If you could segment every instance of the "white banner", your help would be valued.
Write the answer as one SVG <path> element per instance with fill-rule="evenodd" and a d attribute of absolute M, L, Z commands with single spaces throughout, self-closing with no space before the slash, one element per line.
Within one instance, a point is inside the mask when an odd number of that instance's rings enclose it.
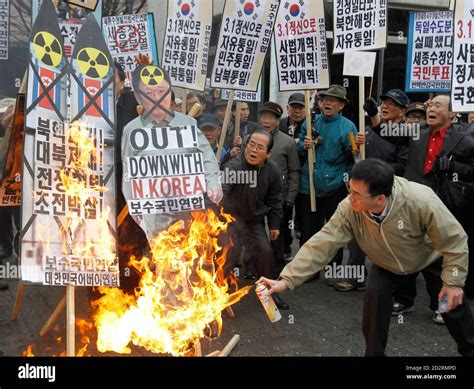
<path fill-rule="evenodd" d="M 349 52 L 344 54 L 343 76 L 352 76 L 373 77 L 376 59 L 376 53 L 372 52 Z"/>
<path fill-rule="evenodd" d="M 358 0 L 354 1 L 340 0 L 333 0 L 334 30 L 334 43 L 333 54 L 351 51 L 373 50 L 386 47 L 387 35 L 387 0 Z"/>
<path fill-rule="evenodd" d="M 454 39 L 453 85 L 452 86 L 452 106 L 454 112 L 474 112 L 474 22 L 474 0 L 458 0 L 456 3 L 454 23 L 455 24 Z"/>
<path fill-rule="evenodd" d="M 0 0 L 0 60 L 8 60 L 9 43 L 10 23 L 10 17 L 9 0 Z"/>
<path fill-rule="evenodd" d="M 283 0 L 278 13 L 275 32 L 275 38 L 276 58 L 279 77 L 279 85 L 280 91 L 285 91 L 329 88 L 329 78 L 325 23 L 323 2 L 318 2 L 306 0 L 298 0 L 287 1 Z"/>
<path fill-rule="evenodd" d="M 435 11 L 437 12 L 415 13 L 411 13 L 409 21 L 408 47 L 406 81 L 405 91 L 409 92 L 431 92 L 447 90 L 451 89 L 453 49 L 453 15 L 452 11 Z"/>
<path fill-rule="evenodd" d="M 211 80 L 211 87 L 216 88 L 223 88 L 250 91 L 256 91 L 260 77 L 264 59 L 270 44 L 278 9 L 279 1 L 275 0 L 250 0 L 246 1 L 236 0 L 228 0 L 225 5 Z"/>
<path fill-rule="evenodd" d="M 107 45 L 112 56 L 125 70 L 127 82 L 131 84 L 131 75 L 137 66 L 136 57 L 139 54 L 145 54 L 154 61 L 154 64 L 158 65 L 158 60 L 155 41 L 155 34 L 153 20 L 153 16 L 150 14 L 143 13 L 139 14 L 103 17 L 103 32 Z"/>
<path fill-rule="evenodd" d="M 213 0 L 185 1 L 168 0 L 168 15 L 164 40 L 162 65 L 164 69 L 168 71 L 173 86 L 202 91 L 204 90 L 206 81 L 211 33 L 213 9 Z"/>

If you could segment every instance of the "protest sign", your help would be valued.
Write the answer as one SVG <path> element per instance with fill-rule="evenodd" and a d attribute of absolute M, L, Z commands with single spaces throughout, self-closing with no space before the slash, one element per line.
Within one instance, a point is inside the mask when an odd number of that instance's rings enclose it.
<path fill-rule="evenodd" d="M 310 89 L 327 88 L 329 84 L 328 55 L 327 56 L 326 34 L 323 3 L 306 0 L 283 1 L 280 6 L 275 28 L 275 51 L 279 80 L 280 91 L 305 90 Z"/>
<path fill-rule="evenodd" d="M 387 0 L 360 0 L 356 1 L 334 0 L 333 5 L 334 25 L 333 54 L 340 53 L 345 53 L 349 51 L 358 51 L 378 49 L 386 47 L 387 35 Z"/>
<path fill-rule="evenodd" d="M 474 35 L 474 0 L 458 0 L 456 3 L 454 22 L 455 27 L 454 32 L 454 48 L 453 67 L 452 92 L 452 104 L 453 112 L 470 112 L 474 111 Z"/>
<path fill-rule="evenodd" d="M 208 65 L 209 50 L 212 24 L 213 6 L 213 0 L 185 1 L 168 0 L 168 14 L 163 47 L 163 58 L 162 65 L 164 69 L 168 71 L 173 86 L 202 91 L 206 88 L 205 87 Z"/>
<path fill-rule="evenodd" d="M 225 4 L 215 61 L 211 79 L 211 86 L 215 88 L 223 88 L 256 92 L 265 56 L 270 44 L 279 5 L 279 1 L 271 0 L 250 0 L 246 1 L 228 0 Z"/>
<path fill-rule="evenodd" d="M 119 63 L 124 68 L 127 82 L 129 87 L 131 84 L 131 74 L 137 65 L 136 57 L 140 54 L 145 54 L 158 65 L 158 57 L 156 48 L 154 24 L 152 14 L 143 13 L 139 14 L 103 17 L 103 32 L 108 47 L 113 59 Z"/>
<path fill-rule="evenodd" d="M 408 92 L 429 92 L 446 91 L 451 89 L 453 50 L 453 15 L 452 11 L 437 11 L 433 12 L 411 13 L 409 17 L 408 49 L 406 73 L 406 81 L 405 90 Z"/>

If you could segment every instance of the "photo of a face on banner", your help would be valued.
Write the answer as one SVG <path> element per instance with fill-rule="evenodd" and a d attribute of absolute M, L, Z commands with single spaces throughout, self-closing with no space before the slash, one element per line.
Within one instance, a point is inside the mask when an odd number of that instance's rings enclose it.
<path fill-rule="evenodd" d="M 140 65 L 134 71 L 132 77 L 132 81 L 135 97 L 144 110 L 143 115 L 143 120 L 150 119 L 157 125 L 167 124 L 175 114 L 171 109 L 171 86 L 168 74 L 164 69 L 154 65 Z"/>

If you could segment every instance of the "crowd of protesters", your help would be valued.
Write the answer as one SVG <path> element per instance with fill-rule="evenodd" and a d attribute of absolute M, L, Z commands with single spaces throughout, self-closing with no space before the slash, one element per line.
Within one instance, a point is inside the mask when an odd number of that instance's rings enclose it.
<path fill-rule="evenodd" d="M 452 112 L 449 95 L 440 94 L 425 102 L 411 102 L 403 91 L 393 88 L 380 96 L 380 103 L 369 97 L 363 106 L 369 118 L 365 132 L 359 132 L 354 123 L 343 115 L 344 106 L 350 102 L 342 85 L 333 85 L 313 96 L 311 125 L 306 122 L 305 96 L 301 93 L 290 94 L 286 110 L 274 101 L 262 103 L 257 122 L 250 121 L 250 104 L 243 102 L 231 106 L 232 117 L 224 135 L 222 130 L 228 101 L 195 92 L 187 93 L 185 106 L 171 93 L 169 107 L 161 108 L 166 114 L 156 122 L 196 124 L 216 155 L 220 152 L 220 158 L 215 162 L 223 172 L 232 170 L 250 173 L 241 177 L 255 177 L 255 182 L 222 182 L 222 193 L 213 193 L 211 200 L 237 219 L 231 230 L 235 243 L 229 255 L 229 268 L 239 268 L 245 279 L 263 278 L 275 293 L 318 278 L 326 264 L 343 265 L 343 246 L 348 248 L 347 266 L 359 266 L 366 275 L 366 254 L 373 263 L 368 286 L 365 279 L 324 277 L 327 284 L 342 292 L 367 290 L 364 323 L 368 355 L 383 355 L 388 331 L 387 316 L 413 313 L 417 275 L 421 272 L 426 280 L 433 322 L 447 325 L 462 353 L 469 355 L 474 344 L 472 318 L 464 299 L 474 297 L 474 223 L 471 218 L 474 196 L 474 114 L 469 114 L 465 124 Z M 122 188 L 122 159 L 127 146 L 124 142 L 128 124 L 140 121 L 140 108 L 147 110 L 146 101 L 137 101 L 133 92 L 124 88 L 125 74 L 116 63 L 117 136 L 123 140 L 117 143 L 117 159 L 118 189 Z M 397 244 L 407 246 L 398 270 L 393 270 L 386 256 L 398 257 L 388 247 L 382 255 L 378 243 L 363 236 L 365 229 L 390 221 L 390 208 L 396 208 L 398 219 L 416 221 L 416 228 L 409 225 L 399 233 Z M 119 230 L 119 255 L 121 264 L 126 264 L 130 255 L 138 256 L 146 251 L 147 239 L 143 232 L 129 215 Z M 3 260 L 19 249 L 13 236 L 17 208 L 0 207 L 1 238 L 0 255 Z M 463 288 L 464 295 L 450 296 L 451 313 L 438 313 L 438 293 L 444 288 Z M 12 118 L 12 108 L 10 103 L 2 108 L 2 133 L 7 143 Z M 410 258 L 421 242 L 426 241 L 425 259 Z M 273 294 L 279 309 L 290 309 L 288 305 L 279 295 Z M 199 107 L 193 121 L 183 118 L 197 103 Z M 122 190 L 118 190 L 118 213 L 126 203 Z M 311 184 L 314 188 L 317 207 L 314 213 L 311 209 Z M 445 272 L 447 265 L 456 267 L 458 275 L 447 277 Z M 360 161 L 360 148 L 364 145 L 367 165 Z M 349 212 L 349 203 L 353 211 L 370 216 L 370 221 Z M 315 160 L 312 173 L 308 157 L 312 152 Z M 410 190 L 416 198 L 402 203 Z M 383 296 L 374 290 L 375 285 L 389 294 Z M 427 210 L 423 201 L 431 203 L 436 209 Z M 121 276 L 121 283 L 126 287 L 128 280 Z M 0 289 L 6 289 L 9 285 L 1 282 Z M 396 199 L 391 187 L 400 194 Z M 387 312 L 386 303 L 389 299 L 391 306 Z M 298 246 L 303 249 L 295 257 Z"/>

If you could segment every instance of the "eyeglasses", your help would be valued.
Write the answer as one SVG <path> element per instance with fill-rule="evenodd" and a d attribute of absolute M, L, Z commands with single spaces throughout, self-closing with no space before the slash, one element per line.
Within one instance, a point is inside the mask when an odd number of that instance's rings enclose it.
<path fill-rule="evenodd" d="M 252 141 L 248 143 L 247 147 L 251 149 L 255 149 L 259 152 L 262 152 L 267 150 L 267 147 L 263 145 L 255 143 L 255 142 Z"/>
<path fill-rule="evenodd" d="M 357 201 L 365 199 L 372 198 L 378 196 L 378 195 L 361 196 L 354 193 L 350 187 L 351 186 L 347 183 L 345 184 L 348 192 L 348 194 L 353 200 Z"/>

